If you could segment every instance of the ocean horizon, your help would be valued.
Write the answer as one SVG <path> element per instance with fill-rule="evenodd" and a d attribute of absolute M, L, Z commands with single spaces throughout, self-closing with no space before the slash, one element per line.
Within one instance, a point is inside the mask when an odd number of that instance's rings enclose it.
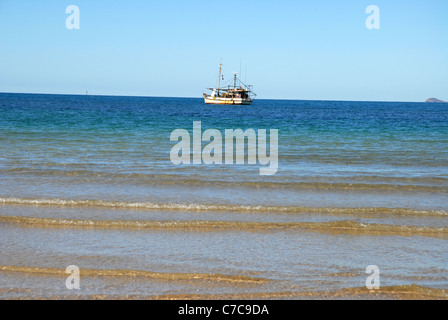
<path fill-rule="evenodd" d="M 125 95 L 103 94 L 95 94 L 87 93 L 89 94 L 77 93 L 53 93 L 31 92 L 0 92 L 0 94 L 12 94 L 35 95 L 51 95 L 74 96 L 88 96 L 111 97 L 131 97 L 140 98 L 167 98 L 190 99 L 198 99 L 203 100 L 199 93 L 197 96 L 180 96 L 146 95 Z M 424 101 L 404 100 L 361 100 L 339 99 L 318 99 L 278 98 L 260 98 L 256 97 L 255 101 L 271 100 L 278 101 L 297 101 L 320 102 L 324 101 L 331 102 L 378 102 L 401 103 L 429 103 Z M 430 102 L 433 103 L 446 103 L 445 101 L 443 102 Z"/>

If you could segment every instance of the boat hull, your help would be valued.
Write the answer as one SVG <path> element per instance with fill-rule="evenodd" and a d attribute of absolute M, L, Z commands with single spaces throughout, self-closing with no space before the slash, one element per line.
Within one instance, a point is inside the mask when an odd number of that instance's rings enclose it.
<path fill-rule="evenodd" d="M 208 96 L 204 97 L 205 104 L 210 104 L 229 105 L 251 105 L 253 101 L 252 99 L 235 98 L 231 98 L 215 97 Z"/>

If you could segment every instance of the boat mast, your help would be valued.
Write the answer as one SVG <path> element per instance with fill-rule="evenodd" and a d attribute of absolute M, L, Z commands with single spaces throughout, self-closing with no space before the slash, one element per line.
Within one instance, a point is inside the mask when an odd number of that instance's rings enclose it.
<path fill-rule="evenodd" d="M 220 84 L 221 78 L 221 74 L 222 60 L 221 60 L 219 68 L 219 75 L 218 90 L 218 96 L 219 94 Z"/>

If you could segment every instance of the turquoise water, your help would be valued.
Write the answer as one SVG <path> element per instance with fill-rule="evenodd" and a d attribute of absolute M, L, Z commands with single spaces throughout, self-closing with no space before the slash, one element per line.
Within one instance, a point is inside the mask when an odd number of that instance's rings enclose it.
<path fill-rule="evenodd" d="M 448 268 L 446 254 L 448 199 L 448 104 L 427 103 L 314 101 L 256 100 L 252 106 L 206 106 L 201 99 L 14 94 L 0 94 L 0 224 L 1 266 L 59 268 L 78 263 L 89 269 L 116 269 L 198 273 L 205 274 L 257 275 L 275 282 L 251 288 L 185 286 L 178 283 L 148 288 L 140 283 L 107 291 L 102 283 L 92 284 L 89 294 L 165 294 L 174 290 L 179 293 L 223 293 L 319 290 L 329 291 L 363 286 L 367 265 L 376 264 L 385 269 L 385 285 L 398 286 L 416 285 L 448 290 Z M 201 121 L 202 130 L 217 129 L 224 135 L 225 129 L 278 129 L 278 171 L 274 176 L 259 175 L 260 164 L 173 165 L 169 153 L 176 143 L 169 140 L 174 129 L 187 129 L 192 137 L 194 121 Z M 179 229 L 168 226 L 155 230 L 133 230 L 132 222 L 172 221 L 186 223 Z M 38 282 L 31 296 L 41 296 L 43 291 L 58 296 L 66 289 Z M 79 228 L 68 230 L 75 220 L 100 221 L 99 229 Z M 4 284 L 8 290 L 19 290 L 18 280 L 7 273 Z M 73 249 L 64 246 L 65 241 L 78 243 Z M 118 232 L 110 221 L 122 221 Z M 334 274 L 345 271 L 352 276 L 342 277 Z M 199 220 L 207 224 L 199 228 L 193 225 Z M 212 222 L 227 222 L 232 224 L 215 226 Z M 151 247 L 154 243 L 163 244 L 160 248 Z M 243 223 L 260 223 L 254 227 Z M 237 253 L 235 248 L 246 248 Z"/>

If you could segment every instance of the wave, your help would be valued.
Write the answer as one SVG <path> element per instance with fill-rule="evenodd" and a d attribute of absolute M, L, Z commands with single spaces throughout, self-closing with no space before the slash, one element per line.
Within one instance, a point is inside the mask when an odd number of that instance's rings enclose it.
<path fill-rule="evenodd" d="M 138 270 L 120 269 L 80 269 L 80 275 L 85 276 L 97 276 L 120 277 L 137 277 L 150 278 L 158 280 L 181 281 L 207 281 L 222 282 L 242 284 L 253 284 L 264 283 L 271 280 L 265 278 L 237 275 L 214 274 L 200 273 L 164 273 Z M 0 266 L 0 271 L 5 272 L 27 273 L 33 275 L 56 276 L 68 276 L 65 269 L 35 267 L 17 266 Z"/>
<path fill-rule="evenodd" d="M 49 228 L 82 228 L 105 229 L 148 230 L 212 232 L 225 231 L 266 232 L 284 231 L 295 232 L 308 231 L 335 234 L 389 235 L 413 236 L 417 235 L 433 237 L 448 237 L 448 227 L 407 226 L 403 225 L 395 225 L 368 223 L 363 223 L 352 221 L 308 222 L 278 223 L 270 222 L 215 221 L 203 220 L 175 221 L 156 221 L 134 220 L 95 220 L 61 219 L 28 217 L 8 216 L 0 216 L 0 223 L 4 223 L 13 224 L 26 227 Z"/>
<path fill-rule="evenodd" d="M 347 180 L 345 181 L 311 181 L 306 181 L 306 177 L 304 181 L 243 181 L 238 179 L 235 181 L 227 181 L 223 176 L 223 180 L 206 178 L 202 179 L 198 178 L 187 178 L 181 175 L 156 173 L 152 174 L 107 172 L 101 171 L 93 171 L 85 169 L 71 170 L 60 170 L 56 169 L 48 170 L 37 170 L 33 168 L 13 168 L 1 170 L 3 173 L 22 174 L 31 174 L 34 176 L 45 176 L 66 177 L 70 179 L 86 179 L 90 181 L 91 178 L 100 179 L 112 179 L 126 183 L 132 183 L 142 185 L 162 185 L 193 186 L 236 187 L 257 188 L 303 190 L 327 190 L 382 191 L 425 192 L 448 193 L 448 179 L 443 177 L 418 177 L 414 178 L 404 177 L 384 177 L 380 176 L 342 177 L 338 180 Z M 323 176 L 321 180 L 327 180 Z"/>
<path fill-rule="evenodd" d="M 382 287 L 378 290 L 369 290 L 364 287 L 347 288 L 330 291 L 291 291 L 269 292 L 242 293 L 226 294 L 171 294 L 147 296 L 137 296 L 125 297 L 128 299 L 143 299 L 166 300 L 204 300 L 208 299 L 215 300 L 256 300 L 279 299 L 322 299 L 326 300 L 333 299 L 356 299 L 377 300 L 386 299 L 409 300 L 448 300 L 448 290 L 433 288 L 419 286 L 411 283 L 411 285 L 387 286 Z M 101 297 L 107 299 L 110 297 Z M 120 299 L 118 296 L 114 298 Z"/>
<path fill-rule="evenodd" d="M 72 300 L 76 299 L 85 300 L 280 300 L 293 300 L 297 299 L 316 300 L 391 300 L 448 300 L 448 290 L 421 286 L 414 284 L 409 285 L 389 286 L 384 286 L 377 290 L 369 290 L 364 287 L 345 288 L 337 290 L 327 291 L 274 291 L 231 293 L 178 293 L 146 295 L 136 294 L 88 294 L 43 296 L 41 292 L 37 293 L 41 295 L 30 294 L 29 289 L 12 288 L 6 289 L 10 292 L 14 291 L 20 294 L 19 298 L 14 296 L 14 300 L 25 299 L 33 299 L 58 300 L 67 299 Z"/>
<path fill-rule="evenodd" d="M 175 203 L 136 202 L 96 200 L 43 199 L 34 199 L 10 197 L 0 198 L 0 204 L 9 205 L 53 206 L 60 207 L 97 207 L 110 208 L 133 209 L 159 210 L 170 211 L 183 211 L 240 212 L 256 212 L 279 213 L 289 213 L 293 214 L 306 213 L 341 214 L 381 214 L 404 215 L 439 216 L 448 216 L 448 210 L 423 210 L 407 208 L 364 207 L 313 207 L 291 206 L 275 206 L 253 205 L 214 204 Z"/>

